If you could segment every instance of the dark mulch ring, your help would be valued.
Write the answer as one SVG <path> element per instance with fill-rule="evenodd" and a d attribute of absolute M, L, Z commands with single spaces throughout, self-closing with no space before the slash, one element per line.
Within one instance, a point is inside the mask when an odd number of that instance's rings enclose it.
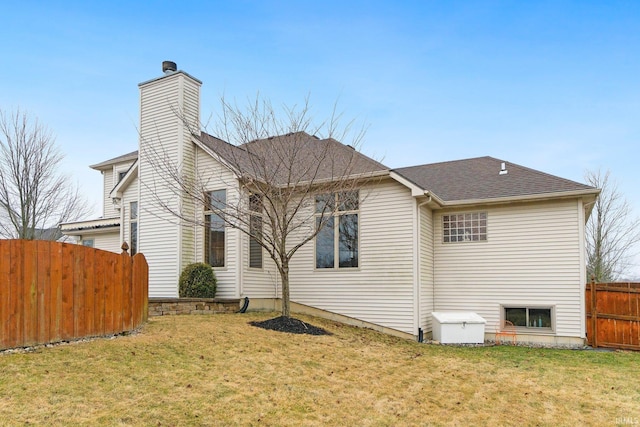
<path fill-rule="evenodd" d="M 331 333 L 322 328 L 307 324 L 298 319 L 284 316 L 278 317 L 259 322 L 253 321 L 248 323 L 252 325 L 264 329 L 297 334 L 324 335 L 331 335 Z"/>

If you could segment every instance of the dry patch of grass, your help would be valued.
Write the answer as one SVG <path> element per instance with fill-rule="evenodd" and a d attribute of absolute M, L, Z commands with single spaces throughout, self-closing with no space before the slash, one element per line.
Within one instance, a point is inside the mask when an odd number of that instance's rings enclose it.
<path fill-rule="evenodd" d="M 108 425 L 112 426 L 257 425 L 354 425 L 377 426 L 412 425 L 613 425 L 633 421 L 640 424 L 640 354 L 627 352 L 607 353 L 513 347 L 459 348 L 424 345 L 316 318 L 299 317 L 334 334 L 326 336 L 293 335 L 251 327 L 247 322 L 269 319 L 274 313 L 253 313 L 232 315 L 172 316 L 152 319 L 137 335 L 41 349 L 33 353 L 0 355 L 0 425 Z"/>

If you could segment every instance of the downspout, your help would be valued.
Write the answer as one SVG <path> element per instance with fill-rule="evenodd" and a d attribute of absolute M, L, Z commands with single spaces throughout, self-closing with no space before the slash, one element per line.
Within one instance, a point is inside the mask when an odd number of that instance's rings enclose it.
<path fill-rule="evenodd" d="M 245 236 L 239 229 L 235 230 L 237 237 L 236 239 L 237 243 L 237 247 L 236 249 L 238 254 L 237 261 L 237 271 L 236 276 L 237 280 L 236 295 L 237 298 L 241 298 L 243 294 L 243 273 L 244 267 L 243 258 L 244 260 L 243 253 L 244 244 L 243 240 Z"/>
<path fill-rule="evenodd" d="M 416 200 L 416 208 L 414 224 L 415 225 L 414 240 L 414 258 L 415 262 L 414 273 L 414 318 L 418 333 L 418 341 L 423 342 L 423 335 L 420 323 L 420 298 L 421 276 L 421 252 L 420 248 L 421 238 L 421 231 L 420 208 L 433 200 L 429 194 L 428 200 L 421 203 Z M 428 196 L 428 191 L 424 193 Z"/>
<path fill-rule="evenodd" d="M 236 279 L 237 283 L 236 288 L 236 298 L 241 298 L 243 290 L 242 289 L 242 273 L 244 270 L 244 266 L 242 262 L 243 259 L 242 254 L 245 249 L 244 233 L 238 228 L 234 230 L 236 234 Z M 238 183 L 238 195 L 241 201 L 244 196 L 239 180 Z"/>
<path fill-rule="evenodd" d="M 432 286 L 432 290 L 433 312 L 437 311 L 436 304 L 436 270 L 435 265 L 436 267 L 435 241 L 434 237 L 435 231 L 435 226 L 434 219 L 432 213 L 432 236 L 431 240 L 432 252 L 432 266 L 431 264 L 432 272 L 432 278 L 433 282 Z"/>

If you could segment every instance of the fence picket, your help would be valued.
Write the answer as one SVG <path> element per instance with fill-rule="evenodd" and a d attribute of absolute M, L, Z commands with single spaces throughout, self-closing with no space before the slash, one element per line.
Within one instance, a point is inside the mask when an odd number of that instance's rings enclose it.
<path fill-rule="evenodd" d="M 107 263 L 106 257 L 107 253 L 102 251 L 93 252 L 95 256 L 94 271 L 94 288 L 95 286 L 94 295 L 94 328 L 97 335 L 105 335 L 105 285 L 106 281 L 105 272 L 105 267 Z"/>
<path fill-rule="evenodd" d="M 37 342 L 47 341 L 50 335 L 49 324 L 50 313 L 51 285 L 50 281 L 51 275 L 51 266 L 50 257 L 51 249 L 49 241 L 39 241 L 37 248 L 37 310 L 38 314 L 37 327 L 38 333 L 37 338 Z"/>
<path fill-rule="evenodd" d="M 23 281 L 22 272 L 23 274 L 22 261 L 23 255 L 21 249 L 21 245 L 16 241 L 11 242 L 10 276 L 9 280 L 10 286 L 10 301 L 11 313 L 9 321 L 11 330 L 10 333 L 10 342 L 14 345 L 24 342 L 23 337 L 22 315 L 23 311 L 22 288 Z"/>
<path fill-rule="evenodd" d="M 84 280 L 85 258 L 86 249 L 85 251 L 83 246 L 74 246 L 73 263 L 74 267 L 73 282 L 73 301 L 74 337 L 87 335 L 85 324 L 85 289 L 86 285 Z"/>
<path fill-rule="evenodd" d="M 50 308 L 49 329 L 49 341 L 57 341 L 62 339 L 62 326 L 61 322 L 62 318 L 62 245 L 51 244 L 50 249 L 51 249 L 50 256 L 50 297 L 49 304 Z"/>
<path fill-rule="evenodd" d="M 10 306 L 10 262 L 10 242 L 5 240 L 0 240 L 0 319 L 2 322 L 0 325 L 0 332 L 2 339 L 8 341 L 11 333 L 10 324 L 9 320 L 11 315 Z"/>

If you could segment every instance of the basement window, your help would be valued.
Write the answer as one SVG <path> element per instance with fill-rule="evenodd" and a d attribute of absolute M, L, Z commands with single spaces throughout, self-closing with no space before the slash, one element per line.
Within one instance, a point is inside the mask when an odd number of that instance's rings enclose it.
<path fill-rule="evenodd" d="M 487 241 L 487 212 L 473 212 L 471 213 L 466 213 L 443 215 L 443 243 Z"/>
<path fill-rule="evenodd" d="M 553 330 L 553 311 L 552 307 L 517 307 L 504 307 L 504 319 L 512 323 L 519 328 L 524 328 L 532 330 L 545 330 L 549 331 Z"/>

